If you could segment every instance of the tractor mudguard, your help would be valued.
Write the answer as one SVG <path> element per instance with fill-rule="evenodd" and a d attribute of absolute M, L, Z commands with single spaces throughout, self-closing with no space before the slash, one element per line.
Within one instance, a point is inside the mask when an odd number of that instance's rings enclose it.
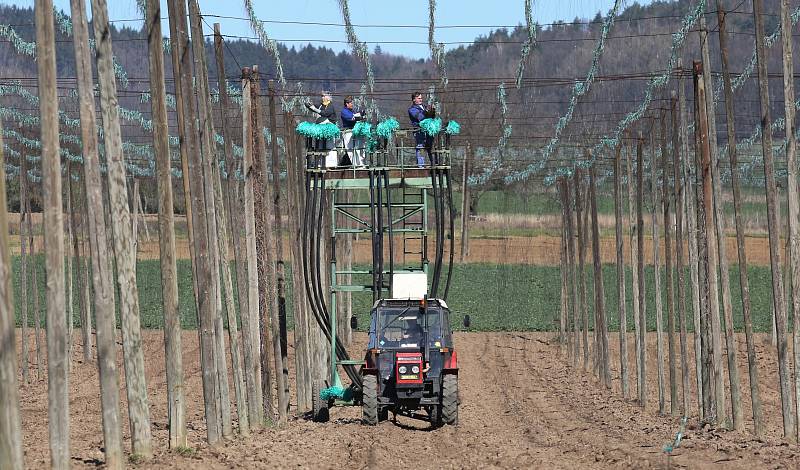
<path fill-rule="evenodd" d="M 458 375 L 458 365 L 457 354 L 455 350 L 454 350 L 449 353 L 451 354 L 446 355 L 443 368 L 443 372 L 454 374 Z"/>

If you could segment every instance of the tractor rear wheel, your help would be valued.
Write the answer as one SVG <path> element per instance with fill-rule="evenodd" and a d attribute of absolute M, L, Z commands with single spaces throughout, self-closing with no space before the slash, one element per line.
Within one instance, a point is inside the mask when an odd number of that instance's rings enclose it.
<path fill-rule="evenodd" d="M 456 375 L 449 374 L 443 376 L 441 418 L 444 423 L 452 425 L 458 424 L 458 376 Z"/>
<path fill-rule="evenodd" d="M 373 375 L 365 375 L 363 378 L 363 391 L 362 410 L 362 422 L 367 425 L 377 425 L 378 421 L 378 388 L 377 377 Z"/>
<path fill-rule="evenodd" d="M 321 380 L 314 380 L 312 383 L 312 418 L 314 422 L 327 422 L 329 419 L 329 410 L 327 401 L 323 400 L 320 395 L 323 383 Z"/>

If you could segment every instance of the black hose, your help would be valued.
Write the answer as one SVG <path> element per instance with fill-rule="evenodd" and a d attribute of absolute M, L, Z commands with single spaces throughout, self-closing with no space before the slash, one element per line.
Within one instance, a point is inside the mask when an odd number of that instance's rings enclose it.
<path fill-rule="evenodd" d="M 438 292 L 439 281 L 441 265 L 441 254 L 440 250 L 442 242 L 439 232 L 439 226 L 442 221 L 439 202 L 440 198 L 438 183 L 438 172 L 435 168 L 431 168 L 431 184 L 432 188 L 434 209 L 435 215 L 434 226 L 436 233 L 436 242 L 434 260 L 434 268 L 431 287 L 431 297 L 436 299 Z"/>
<path fill-rule="evenodd" d="M 383 178 L 382 171 L 378 171 L 376 174 L 376 190 L 377 200 L 376 202 L 377 240 L 378 290 L 379 298 L 383 298 L 383 288 L 384 284 L 383 267 L 384 263 L 383 256 Z"/>
<path fill-rule="evenodd" d="M 372 255 L 372 282 L 373 304 L 378 300 L 377 279 L 377 259 L 378 257 L 376 247 L 377 245 L 375 203 L 375 190 L 374 171 L 370 169 L 369 174 L 370 208 L 370 223 Z"/>
<path fill-rule="evenodd" d="M 330 342 L 332 338 L 330 328 L 330 317 L 324 309 L 324 303 L 321 303 L 316 288 L 316 283 L 312 281 L 312 270 L 308 262 L 308 255 L 312 255 L 314 244 L 312 240 L 314 233 L 309 234 L 309 222 L 317 213 L 317 194 L 320 195 L 320 212 L 321 214 L 322 193 L 324 189 L 324 179 L 320 180 L 317 173 L 313 173 L 313 183 L 307 172 L 306 179 L 306 200 L 303 224 L 303 269 L 306 293 L 312 312 L 326 339 Z M 360 388 L 362 384 L 361 377 L 352 365 L 344 365 L 344 369 L 353 384 Z M 349 360 L 347 352 L 337 336 L 336 353 L 339 360 Z M 317 257 L 317 267 L 320 261 Z"/>
<path fill-rule="evenodd" d="M 394 255 L 393 240 L 393 233 L 391 193 L 389 174 L 387 170 L 384 170 L 384 176 L 386 183 L 386 195 L 387 217 L 388 228 L 389 248 L 389 293 L 393 292 Z"/>
<path fill-rule="evenodd" d="M 447 186 L 447 198 L 449 217 L 449 232 L 450 244 L 449 261 L 444 293 L 443 296 L 443 300 L 447 300 L 451 282 L 454 260 L 454 226 L 453 195 L 449 169 L 444 173 Z"/>

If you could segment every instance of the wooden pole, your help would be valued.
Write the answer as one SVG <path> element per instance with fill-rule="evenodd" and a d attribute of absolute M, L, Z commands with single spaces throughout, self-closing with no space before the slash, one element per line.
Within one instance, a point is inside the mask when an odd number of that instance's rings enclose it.
<path fill-rule="evenodd" d="M 660 142 L 662 177 L 662 199 L 665 248 L 666 298 L 667 302 L 668 358 L 670 394 L 670 412 L 671 416 L 677 416 L 679 407 L 677 393 L 677 373 L 675 353 L 675 324 L 674 287 L 672 265 L 672 223 L 670 215 L 670 208 L 673 197 L 669 179 L 668 163 L 666 114 L 662 113 L 660 121 L 661 127 Z"/>
<path fill-rule="evenodd" d="M 84 265 L 85 255 L 82 257 L 80 238 L 76 218 L 80 217 L 81 210 L 76 208 L 76 199 L 72 177 L 70 172 L 68 195 L 72 206 L 72 210 L 68 211 L 70 219 L 69 224 L 72 233 L 73 251 L 73 256 L 78 267 L 78 287 L 80 298 L 79 302 L 84 364 L 92 361 L 92 335 L 90 301 L 90 295 L 88 283 L 88 265 Z"/>
<path fill-rule="evenodd" d="M 462 167 L 462 190 L 461 213 L 461 233 L 460 262 L 464 263 L 468 253 L 468 234 L 469 212 L 469 179 L 470 165 L 472 153 L 472 145 L 468 141 L 466 145 L 465 156 Z"/>
<path fill-rule="evenodd" d="M 576 169 L 574 177 L 574 181 L 577 232 L 578 254 L 578 261 L 577 268 L 579 292 L 578 304 L 579 308 L 580 318 L 576 318 L 575 329 L 576 334 L 575 339 L 575 348 L 576 355 L 573 361 L 573 365 L 577 366 L 580 350 L 581 339 L 578 333 L 582 329 L 583 321 L 586 317 L 586 293 L 585 270 L 585 238 L 583 234 L 585 227 L 582 216 L 581 187 L 581 174 L 580 169 Z M 583 340 L 583 365 L 584 369 L 588 369 L 588 333 L 584 331 Z"/>
<path fill-rule="evenodd" d="M 665 415 L 665 377 L 664 362 L 663 313 L 661 277 L 660 246 L 660 237 L 658 224 L 659 192 L 657 188 L 658 183 L 657 176 L 656 143 L 655 129 L 656 123 L 653 119 L 650 142 L 650 185 L 652 210 L 651 214 L 652 226 L 653 263 L 654 279 L 654 293 L 656 316 L 657 383 L 658 389 L 658 415 Z"/>
<path fill-rule="evenodd" d="M 153 124 L 154 148 L 156 163 L 158 202 L 158 221 L 162 298 L 162 305 L 164 320 L 165 362 L 167 386 L 167 408 L 170 448 L 184 447 L 188 445 L 187 439 L 180 322 L 175 241 L 171 163 L 168 139 L 168 119 L 167 115 L 164 64 L 162 48 L 161 15 L 159 0 L 148 0 L 146 25 L 148 34 L 149 70 Z"/>
<path fill-rule="evenodd" d="M 593 165 L 589 171 L 589 181 L 592 227 L 592 248 L 594 275 L 595 313 L 597 333 L 597 346 L 599 361 L 599 373 L 601 382 L 607 388 L 611 388 L 611 377 L 609 365 L 608 342 L 608 333 L 605 306 L 605 296 L 600 253 L 599 226 L 597 218 L 597 208 L 595 174 L 595 169 Z"/>
<path fill-rule="evenodd" d="M 787 176 L 788 220 L 790 255 L 791 270 L 790 271 L 793 326 L 793 353 L 795 376 L 795 402 L 800 404 L 800 345 L 800 224 L 800 190 L 798 192 L 796 124 L 795 119 L 796 115 L 794 102 L 795 98 L 793 70 L 792 34 L 782 34 L 785 119 L 785 128 L 787 143 Z M 792 31 L 789 0 L 781 0 L 781 23 L 783 30 L 788 32 Z M 800 409 L 794 417 L 796 434 L 790 440 L 797 442 L 800 437 Z"/>
<path fill-rule="evenodd" d="M 232 436 L 232 425 L 230 391 L 225 348 L 225 339 L 222 313 L 219 244 L 217 221 L 217 207 L 214 188 L 215 174 L 218 169 L 215 149 L 213 119 L 209 88 L 208 69 L 206 61 L 205 39 L 192 41 L 194 64 L 196 79 L 200 143 L 202 161 L 203 189 L 207 214 L 207 231 L 210 261 L 212 274 L 210 288 L 210 292 L 214 302 L 214 361 L 216 365 L 218 386 L 217 391 L 222 434 L 226 438 Z M 190 27 L 193 38 L 204 38 L 199 6 L 197 0 L 189 0 Z"/>
<path fill-rule="evenodd" d="M 634 175 L 632 165 L 631 151 L 628 151 L 626 161 L 627 171 L 629 239 L 631 264 L 632 284 L 632 305 L 634 320 L 634 331 L 637 381 L 637 397 L 641 396 L 644 377 L 642 371 L 641 352 L 640 333 L 639 296 L 638 247 L 637 236 L 636 237 L 637 225 L 635 215 L 635 193 Z M 638 148 L 639 143 L 637 143 L 637 152 Z"/>
<path fill-rule="evenodd" d="M 72 204 L 71 177 L 72 173 L 71 166 L 71 162 L 67 160 L 66 169 L 67 187 L 65 191 L 66 195 L 66 216 L 68 219 L 66 225 L 67 234 L 65 247 L 66 255 L 66 303 L 67 331 L 67 362 L 70 372 L 72 369 L 72 356 L 74 344 L 74 259 L 71 249 L 73 242 L 74 234 L 72 220 L 73 207 Z"/>
<path fill-rule="evenodd" d="M 41 342 L 41 327 L 40 286 L 38 282 L 39 262 L 35 242 L 35 237 L 32 220 L 32 214 L 30 201 L 27 201 L 28 207 L 28 227 L 29 245 L 32 262 L 32 289 L 33 299 L 34 321 L 35 344 L 36 352 L 36 362 L 37 382 L 43 379 L 42 370 L 43 364 Z"/>
<path fill-rule="evenodd" d="M 117 264 L 117 280 L 119 287 L 119 299 L 122 328 L 125 372 L 132 445 L 133 453 L 148 459 L 152 454 L 150 420 L 140 326 L 138 290 L 136 282 L 135 252 L 132 236 L 125 177 L 125 167 L 117 103 L 117 93 L 112 59 L 113 55 L 106 0 L 92 0 L 93 25 L 97 46 L 97 64 L 108 171 L 107 173 L 113 218 L 116 222 L 112 226 L 115 257 Z"/>
<path fill-rule="evenodd" d="M 622 229 L 623 224 L 622 213 L 623 205 L 621 189 L 621 146 L 617 146 L 615 151 L 614 170 L 614 189 L 615 223 L 616 261 L 618 294 L 619 334 L 620 350 L 620 371 L 621 389 L 623 397 L 626 401 L 630 397 L 629 384 L 628 361 L 627 326 L 626 297 L 626 282 L 624 258 L 624 239 Z"/>
<path fill-rule="evenodd" d="M 674 193 L 676 228 L 675 232 L 677 289 L 678 304 L 675 312 L 678 317 L 680 342 L 681 390 L 681 396 L 680 411 L 683 417 L 688 416 L 689 409 L 688 398 L 690 391 L 690 381 L 688 360 L 688 336 L 686 320 L 686 302 L 683 241 L 684 188 L 681 171 L 682 139 L 681 122 L 677 107 L 677 94 L 673 90 L 671 100 Z M 684 86 L 679 81 L 679 87 Z"/>
<path fill-rule="evenodd" d="M 697 203 L 696 191 L 690 189 L 698 187 L 695 183 L 695 167 L 696 159 L 689 159 L 689 140 L 682 126 L 681 131 L 683 137 L 681 142 L 682 152 L 685 156 L 683 168 L 684 187 L 691 190 L 684 190 L 687 227 L 688 250 L 690 270 L 690 281 L 692 296 L 693 328 L 694 349 L 695 353 L 695 376 L 697 387 L 698 409 L 698 415 L 701 420 L 705 418 L 702 398 L 706 392 L 703 387 L 701 350 L 700 291 L 699 268 L 698 250 Z M 682 83 L 679 89 L 679 104 L 682 123 L 688 122 L 687 116 L 685 90 Z"/>
<path fill-rule="evenodd" d="M 114 290 L 107 231 L 98 149 L 92 77 L 92 67 L 89 48 L 88 25 L 85 0 L 70 0 L 73 25 L 73 39 L 76 61 L 76 71 L 80 113 L 84 178 L 84 189 L 86 196 L 86 205 L 93 210 L 87 210 L 87 226 L 91 264 L 93 299 L 96 327 L 97 362 L 99 374 L 105 464 L 110 469 L 119 469 L 124 467 L 119 409 L 119 382 L 116 362 L 117 352 Z"/>
<path fill-rule="evenodd" d="M 167 0 L 169 22 L 170 38 L 172 44 L 179 44 L 175 47 L 171 47 L 171 56 L 173 83 L 175 98 L 177 132 L 179 140 L 179 150 L 181 161 L 182 183 L 185 216 L 187 231 L 194 297 L 195 311 L 199 313 L 200 309 L 198 299 L 200 295 L 198 285 L 198 277 L 193 217 L 192 200 L 190 185 L 189 152 L 190 148 L 196 146 L 198 142 L 189 142 L 187 132 L 189 128 L 185 125 L 187 117 L 184 115 L 189 106 L 184 101 L 193 95 L 193 87 L 184 92 L 182 78 L 179 74 L 181 70 L 191 70 L 191 57 L 188 51 L 188 36 L 186 32 L 186 3 L 181 0 Z"/>
<path fill-rule="evenodd" d="M 761 111 L 762 148 L 764 164 L 771 269 L 773 285 L 773 302 L 775 309 L 776 327 L 777 331 L 778 367 L 781 396 L 784 438 L 796 440 L 796 423 L 793 411 L 794 401 L 790 386 L 790 370 L 788 358 L 788 348 L 786 334 L 787 315 L 783 294 L 783 284 L 779 262 L 780 232 L 777 222 L 777 214 L 780 208 L 776 195 L 776 188 L 772 142 L 767 63 L 764 41 L 763 8 L 763 0 L 753 0 L 753 12 L 756 34 L 757 65 Z"/>
<path fill-rule="evenodd" d="M 244 362 L 247 373 L 248 408 L 251 427 L 259 430 L 264 423 L 262 375 L 260 358 L 259 311 L 259 281 L 257 265 L 254 196 L 255 176 L 254 172 L 255 144 L 252 126 L 253 102 L 253 81 L 250 68 L 243 68 L 242 73 L 243 117 L 243 139 L 244 155 L 243 159 L 244 191 L 244 218 L 246 233 L 248 311 L 242 314 L 243 339 L 245 352 Z"/>
<path fill-rule="evenodd" d="M 21 349 L 22 359 L 21 357 L 23 381 L 26 385 L 30 383 L 29 352 L 28 329 L 29 320 L 28 315 L 28 308 L 29 304 L 28 295 L 28 275 L 27 268 L 28 264 L 27 247 L 27 235 L 25 231 L 25 224 L 30 215 L 27 210 L 28 203 L 27 188 L 27 179 L 26 158 L 20 158 L 20 173 L 19 177 L 20 197 L 20 220 L 19 224 L 20 256 L 21 316 L 21 338 L 22 342 Z M 0 141 L 2 141 L 2 132 L 0 132 Z M 2 151 L 2 145 L 0 145 L 0 154 Z M 4 165 L 1 171 L 5 171 Z"/>
<path fill-rule="evenodd" d="M 4 159 L 2 123 L 0 123 L 0 341 L 5 345 L 12 345 L 0 348 L 0 468 L 12 470 L 21 470 L 23 466 L 22 437 L 17 372 L 17 363 L 15 343 L 15 321 L 12 279 L 12 261 L 9 245 L 9 231 L 7 213 L 5 159 Z M 37 15 L 42 7 L 37 4 Z M 27 178 L 24 172 L 20 178 Z M 22 246 L 25 243 L 20 234 Z M 24 203 L 21 197 L 20 204 Z M 55 78 L 55 73 L 50 77 Z M 27 341 L 23 335 L 23 341 Z"/>
<path fill-rule="evenodd" d="M 266 416 L 270 421 L 274 419 L 272 373 L 270 364 L 274 364 L 274 340 L 272 345 L 268 344 L 270 339 L 274 339 L 270 333 L 270 309 L 273 298 L 270 281 L 272 270 L 272 261 L 270 254 L 271 245 L 268 238 L 271 228 L 272 206 L 269 199 L 266 171 L 265 142 L 262 130 L 263 122 L 259 107 L 260 81 L 257 69 L 254 65 L 251 87 L 251 130 L 254 142 L 252 171 L 254 175 L 254 206 L 257 214 L 255 220 L 257 261 L 259 285 L 261 288 L 258 293 L 260 338 L 261 342 L 261 367 L 263 398 L 263 404 Z"/>
<path fill-rule="evenodd" d="M 578 284 L 576 278 L 576 267 L 575 263 L 576 253 L 575 227 L 574 223 L 573 206 L 573 194 L 570 185 L 570 181 L 567 177 L 565 185 L 566 196 L 565 215 L 567 226 L 566 228 L 568 265 L 571 299 L 571 310 L 567 322 L 567 332 L 570 351 L 568 355 L 572 357 L 573 365 L 577 364 L 577 358 L 579 351 L 579 340 L 577 334 L 577 327 L 579 315 L 578 290 Z"/>
<path fill-rule="evenodd" d="M 741 406 L 740 390 L 736 357 L 737 345 L 733 330 L 733 318 L 725 230 L 723 213 L 722 192 L 718 164 L 718 158 L 715 105 L 713 93 L 706 96 L 706 101 L 709 131 L 709 146 L 711 158 L 711 174 L 714 206 L 713 205 L 716 234 L 716 259 L 719 266 L 719 280 L 722 293 L 722 303 L 723 317 L 725 321 L 725 336 L 727 351 L 721 349 L 721 336 L 719 340 L 720 346 L 718 355 L 715 350 L 717 364 L 717 387 L 723 381 L 722 355 L 726 355 L 728 366 L 730 395 L 734 429 L 741 429 L 743 425 L 743 414 Z M 701 39 L 704 69 L 704 83 L 711 83 L 711 67 L 709 47 L 705 25 L 705 17 L 701 16 Z M 720 329 L 719 312 L 719 302 L 716 298 L 712 298 L 712 325 L 715 329 Z M 713 340 L 717 341 L 716 332 Z M 715 311 L 713 300 L 717 305 Z"/>
<path fill-rule="evenodd" d="M 292 269 L 293 283 L 293 304 L 295 323 L 294 333 L 297 406 L 298 415 L 312 408 L 311 396 L 312 385 L 309 355 L 309 320 L 306 308 L 308 303 L 305 297 L 305 291 L 302 287 L 304 280 L 302 274 L 302 269 Z M 302 153 L 303 147 L 299 136 L 286 128 L 287 143 L 291 142 L 290 149 L 287 159 L 287 190 L 289 202 L 289 223 L 291 227 L 290 247 L 293 266 L 302 266 L 302 241 L 301 220 L 305 194 L 302 183 L 303 179 L 302 175 L 304 166 L 299 162 L 303 160 Z M 294 119 L 291 114 L 287 113 L 286 122 L 294 123 Z"/>
<path fill-rule="evenodd" d="M 64 259 L 65 252 L 63 226 L 61 169 L 60 161 L 58 127 L 58 105 L 56 81 L 55 38 L 52 0 L 37 0 L 35 6 L 38 82 L 40 101 L 42 155 L 42 189 L 44 212 L 45 265 L 47 278 L 46 327 L 48 371 L 48 418 L 50 445 L 50 462 L 53 469 L 69 469 L 70 463 L 68 358 L 67 325 L 66 321 Z M 3 332 L 4 344 L 13 344 L 13 330 L 4 324 Z M 7 378 L 16 387 L 16 370 L 12 367 Z M 9 295 L 3 298 L 11 299 L 7 276 L 3 276 L 2 285 Z M 7 230 L 1 238 L 6 244 L 2 249 L 5 258 L 7 251 Z M 3 310 L 12 311 L 6 300 Z M 14 417 L 8 410 L 4 407 L 4 414 Z M 5 213 L 4 195 L 0 200 Z M 9 315 L 5 312 L 0 317 L 8 319 Z M 7 228 L 3 219 L 0 224 Z M 3 371 L 8 370 L 4 363 Z"/>
<path fill-rule="evenodd" d="M 250 431 L 244 375 L 242 370 L 237 319 L 234 303 L 233 285 L 232 281 L 230 251 L 227 226 L 228 221 L 232 221 L 233 217 L 226 217 L 222 183 L 219 172 L 215 170 L 215 195 L 217 206 L 217 221 L 221 243 L 220 248 L 225 291 L 227 321 L 229 326 L 229 339 L 231 347 L 231 355 L 240 434 L 249 435 Z M 234 211 L 230 187 L 230 180 L 235 178 L 232 162 L 233 158 L 232 135 L 226 113 L 229 103 L 222 47 L 222 39 L 219 23 L 214 23 L 215 39 L 215 55 L 217 66 L 218 87 L 220 94 L 220 118 L 222 126 L 227 174 L 224 191 L 227 198 L 227 208 L 229 212 Z M 234 232 L 238 231 L 235 225 L 230 225 Z"/>
<path fill-rule="evenodd" d="M 568 289 L 567 250 L 567 231 L 566 208 L 568 201 L 567 187 L 566 178 L 561 177 L 557 181 L 562 208 L 561 217 L 560 263 L 561 283 L 561 305 L 558 326 L 558 341 L 560 348 L 565 346 L 569 354 L 571 351 L 567 342 L 566 328 L 569 308 L 570 307 Z"/>
<path fill-rule="evenodd" d="M 637 241 L 638 300 L 639 328 L 639 357 L 640 365 L 639 388 L 639 402 L 642 407 L 646 407 L 647 401 L 647 382 L 646 378 L 647 362 L 646 332 L 647 330 L 646 315 L 645 292 L 644 259 L 644 229 L 643 206 L 643 175 L 644 171 L 643 162 L 643 139 L 640 137 L 637 143 L 637 176 L 636 195 L 637 225 L 636 229 Z"/>
<path fill-rule="evenodd" d="M 272 183 L 269 193 L 273 203 L 273 221 L 271 235 L 275 261 L 273 265 L 274 293 L 275 297 L 271 311 L 272 330 L 275 360 L 276 380 L 278 400 L 278 417 L 280 422 L 286 422 L 289 410 L 288 344 L 286 318 L 285 267 L 283 256 L 283 227 L 281 203 L 280 162 L 277 141 L 278 137 L 275 104 L 276 95 L 274 83 L 271 79 L 268 84 L 271 143 L 271 167 Z"/>
<path fill-rule="evenodd" d="M 764 434 L 764 428 L 760 394 L 758 384 L 758 367 L 754 344 L 747 262 L 744 240 L 745 234 L 741 214 L 741 200 L 738 170 L 738 158 L 736 145 L 731 145 L 736 139 L 733 93 L 729 68 L 726 23 L 726 13 L 722 5 L 721 0 L 717 0 L 717 14 L 719 25 L 719 37 L 722 63 L 723 83 L 726 113 L 727 135 L 729 144 L 728 151 L 730 162 L 734 212 L 737 243 L 737 251 L 739 266 L 739 280 L 741 292 L 743 318 L 748 356 L 748 364 L 752 410 L 754 423 L 754 432 L 758 437 Z"/>
<path fill-rule="evenodd" d="M 185 139 L 181 141 L 187 146 L 189 182 L 194 232 L 194 248 L 196 264 L 196 303 L 198 307 L 201 362 L 201 372 L 203 380 L 203 392 L 207 440 L 211 446 L 219 445 L 221 438 L 221 429 L 220 416 L 217 403 L 218 386 L 217 365 L 215 361 L 215 341 L 216 301 L 213 295 L 213 265 L 210 255 L 211 249 L 208 238 L 208 219 L 205 202 L 203 170 L 199 147 L 200 137 L 194 100 L 187 96 L 182 101 L 184 119 L 179 124 L 183 126 Z M 180 87 L 182 91 L 194 90 L 193 84 L 186 26 L 186 16 L 185 3 L 181 0 L 169 0 L 169 17 L 175 21 L 175 34 L 172 40 L 172 46 L 180 59 L 177 63 L 179 69 L 172 72 L 180 81 Z"/>
<path fill-rule="evenodd" d="M 716 368 L 722 365 L 715 358 L 715 344 L 713 338 L 713 316 L 712 304 L 716 300 L 711 296 L 716 295 L 716 264 L 711 259 L 717 251 L 711 245 L 714 239 L 712 233 L 714 221 L 713 214 L 713 196 L 711 191 L 710 158 L 710 151 L 708 147 L 708 132 L 706 111 L 704 77 L 702 73 L 702 62 L 694 61 L 693 65 L 695 117 L 695 141 L 696 145 L 695 158 L 699 173 L 699 180 L 696 185 L 697 198 L 698 242 L 698 250 L 701 312 L 700 321 L 701 347 L 700 351 L 702 366 L 704 419 L 711 424 L 725 424 L 721 416 L 725 410 L 719 410 L 717 398 L 719 391 L 716 379 Z"/>

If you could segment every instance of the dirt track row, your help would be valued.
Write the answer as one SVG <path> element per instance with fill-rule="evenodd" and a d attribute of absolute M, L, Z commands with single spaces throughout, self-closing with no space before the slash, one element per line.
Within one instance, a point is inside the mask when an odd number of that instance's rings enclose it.
<path fill-rule="evenodd" d="M 359 408 L 334 408 L 329 424 L 317 424 L 297 417 L 284 426 L 258 432 L 214 450 L 205 446 L 196 332 L 183 333 L 190 446 L 196 449 L 192 455 L 180 456 L 164 448 L 167 436 L 162 332 L 145 331 L 144 338 L 156 456 L 142 468 L 365 468 L 666 468 L 669 464 L 708 469 L 723 464 L 727 468 L 763 468 L 798 467 L 800 459 L 797 446 L 786 446 L 779 441 L 779 413 L 771 348 L 759 346 L 763 374 L 762 389 L 770 434 L 763 440 L 755 440 L 746 432 L 722 432 L 715 430 L 697 430 L 693 420 L 682 444 L 669 456 L 662 450 L 679 429 L 679 418 L 657 416 L 654 363 L 648 375 L 650 404 L 646 410 L 620 398 L 617 374 L 613 392 L 601 388 L 587 372 L 571 367 L 549 333 L 462 333 L 455 336 L 460 358 L 460 425 L 431 430 L 427 423 L 401 418 L 370 428 L 361 425 Z M 73 465 L 93 467 L 102 459 L 97 380 L 94 365 L 79 363 L 81 349 L 76 345 L 70 385 Z M 26 466 L 40 469 L 48 464 L 46 381 L 44 377 L 21 391 Z M 355 344 L 362 344 L 366 336 L 358 333 Z"/>

